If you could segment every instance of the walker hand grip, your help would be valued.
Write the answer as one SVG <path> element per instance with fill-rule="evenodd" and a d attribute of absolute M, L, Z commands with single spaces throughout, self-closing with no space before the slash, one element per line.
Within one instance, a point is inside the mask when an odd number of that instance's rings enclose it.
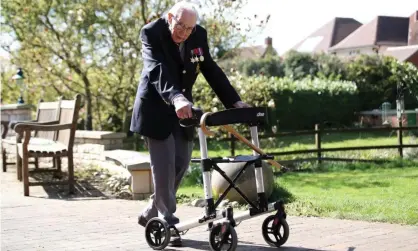
<path fill-rule="evenodd" d="M 274 156 L 273 155 L 269 155 L 265 154 L 260 157 L 264 160 L 274 160 Z"/>
<path fill-rule="evenodd" d="M 251 107 L 247 108 L 237 108 L 229 109 L 209 114 L 205 120 L 205 126 L 218 126 L 234 124 L 247 124 L 251 126 L 254 126 L 267 123 L 267 108 L 261 107 Z"/>
<path fill-rule="evenodd" d="M 179 122 L 182 127 L 187 127 L 198 126 L 200 122 L 200 119 L 203 114 L 203 112 L 200 108 L 194 107 L 192 107 L 192 116 L 191 118 L 181 119 L 180 118 Z"/>

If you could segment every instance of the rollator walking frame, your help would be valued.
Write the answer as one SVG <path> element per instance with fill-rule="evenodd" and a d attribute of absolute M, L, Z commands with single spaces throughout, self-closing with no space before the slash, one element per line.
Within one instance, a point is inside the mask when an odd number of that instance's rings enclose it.
<path fill-rule="evenodd" d="M 170 226 L 162 219 L 157 217 L 153 218 L 147 223 L 145 232 L 147 243 L 151 248 L 159 250 L 163 249 L 168 245 L 172 232 L 185 234 L 189 229 L 208 224 L 209 236 L 209 243 L 212 250 L 236 250 L 238 240 L 235 228 L 238 222 L 275 211 L 276 213 L 267 217 L 262 224 L 262 236 L 269 246 L 280 247 L 287 241 L 289 233 L 284 204 L 281 200 L 269 203 L 266 197 L 262 169 L 262 160 L 274 160 L 273 156 L 266 155 L 259 149 L 258 126 L 267 122 L 267 108 L 258 107 L 253 108 L 239 108 L 210 113 L 203 113 L 199 108 L 193 108 L 193 118 L 180 120 L 180 124 L 185 127 L 198 127 L 198 132 L 200 147 L 201 159 L 192 159 L 192 162 L 200 162 L 203 176 L 203 184 L 206 203 L 205 214 L 198 218 L 192 219 Z M 230 131 L 230 124 L 247 124 L 250 128 L 252 142 L 244 142 L 253 149 L 253 154 L 241 156 L 208 158 L 207 137 L 213 135 L 207 126 L 221 126 Z M 235 183 L 247 168 L 253 164 L 255 168 L 255 176 L 258 199 L 254 204 L 239 188 Z M 217 208 L 221 202 L 232 188 L 236 190 L 250 206 L 248 210 L 235 216 L 231 206 L 219 211 Z M 215 203 L 212 193 L 211 172 L 216 171 L 230 184 L 221 195 Z M 222 169 L 218 167 L 217 163 L 238 163 L 246 162 L 233 179 L 229 178 Z M 237 138 L 243 140 L 242 136 L 233 131 Z"/>

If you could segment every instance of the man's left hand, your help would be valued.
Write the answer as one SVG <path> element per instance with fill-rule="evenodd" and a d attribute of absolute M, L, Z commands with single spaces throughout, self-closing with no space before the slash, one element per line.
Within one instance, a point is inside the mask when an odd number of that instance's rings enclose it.
<path fill-rule="evenodd" d="M 232 105 L 236 108 L 247 108 L 252 107 L 246 103 L 242 101 L 238 101 Z"/>

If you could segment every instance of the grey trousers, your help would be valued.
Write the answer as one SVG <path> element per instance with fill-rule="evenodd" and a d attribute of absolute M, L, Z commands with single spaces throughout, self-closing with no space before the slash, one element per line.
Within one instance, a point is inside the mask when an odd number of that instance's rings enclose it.
<path fill-rule="evenodd" d="M 166 219 L 171 219 L 176 211 L 176 193 L 183 177 L 189 166 L 190 161 L 193 148 L 193 141 L 186 140 L 183 135 L 182 136 L 179 125 L 170 136 L 164 140 L 158 140 L 150 138 L 146 138 L 147 143 L 150 155 L 151 166 L 154 186 L 154 192 L 151 196 L 150 202 L 146 208 L 141 212 L 142 216 L 149 220 L 154 217 L 160 216 Z"/>

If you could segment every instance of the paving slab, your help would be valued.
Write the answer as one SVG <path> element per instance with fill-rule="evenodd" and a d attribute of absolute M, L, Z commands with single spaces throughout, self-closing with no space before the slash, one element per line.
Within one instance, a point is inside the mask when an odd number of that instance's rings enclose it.
<path fill-rule="evenodd" d="M 23 197 L 23 184 L 17 181 L 15 170 L 12 166 L 7 173 L 0 173 L 1 179 L 1 250 L 102 250 L 151 250 L 144 239 L 144 228 L 137 224 L 137 214 L 147 203 L 143 201 L 123 200 L 109 198 L 94 189 L 77 185 L 78 193 L 74 198 L 65 197 L 66 187 L 53 190 L 42 187 L 30 187 L 31 197 Z M 315 251 L 330 250 L 342 251 L 379 250 L 418 250 L 418 226 L 405 226 L 392 224 L 310 217 L 298 217 L 290 215 L 287 220 L 290 227 L 289 241 L 279 250 L 295 251 L 317 250 Z M 265 216 L 260 216 L 242 222 L 236 228 L 239 241 L 237 250 L 276 250 L 265 243 L 261 233 L 261 226 Z M 183 247 L 174 249 L 169 248 L 165 250 L 209 250 L 208 235 L 205 225 L 188 231 L 183 237 Z M 177 210 L 177 215 L 182 221 L 203 215 L 203 209 L 189 206 L 179 206 Z"/>

